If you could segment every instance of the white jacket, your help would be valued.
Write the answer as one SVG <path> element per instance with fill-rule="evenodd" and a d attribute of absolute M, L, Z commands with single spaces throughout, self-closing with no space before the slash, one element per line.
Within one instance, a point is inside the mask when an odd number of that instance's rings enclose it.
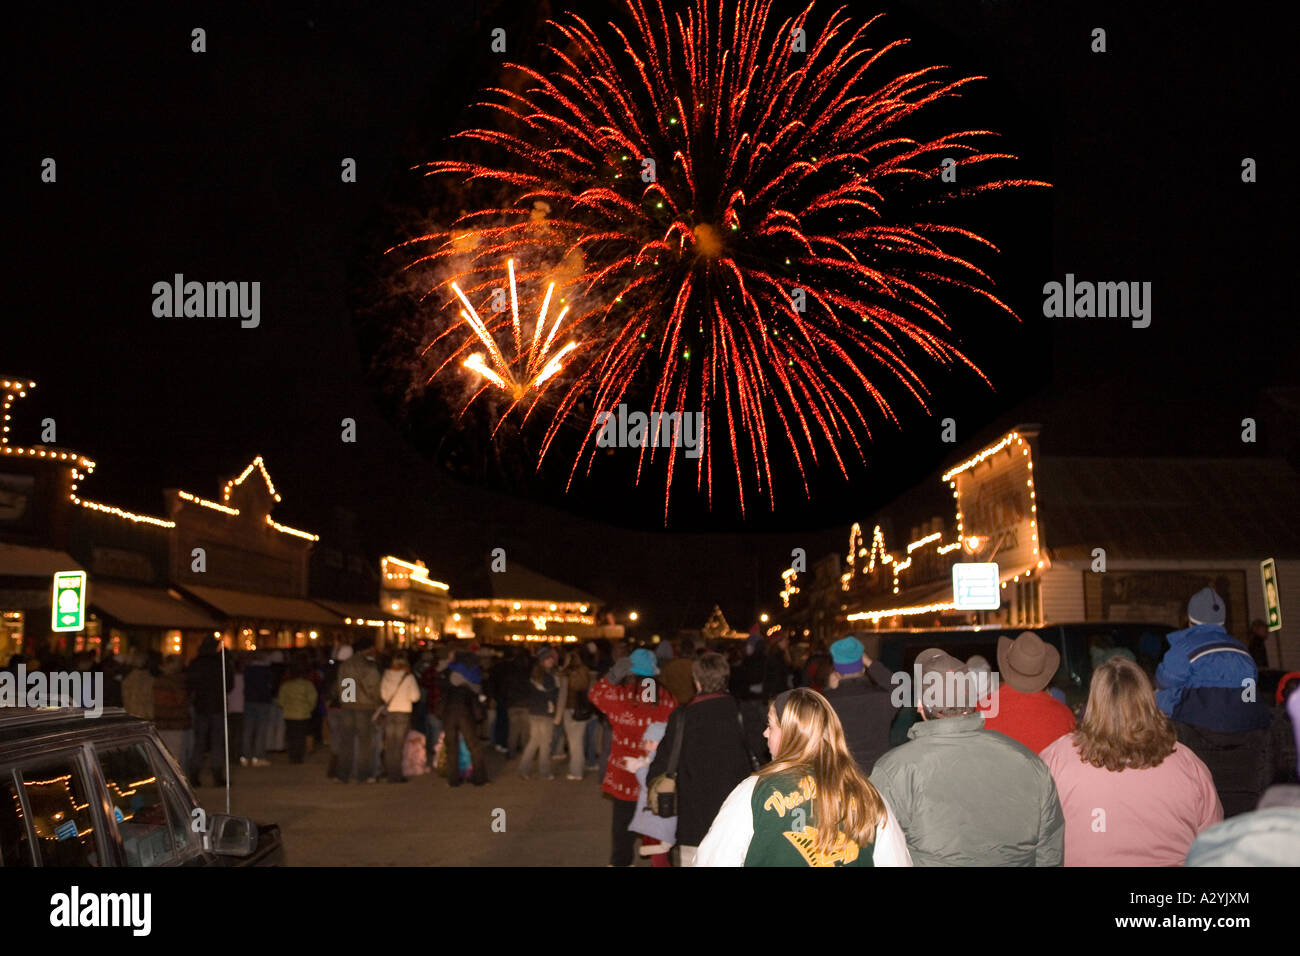
<path fill-rule="evenodd" d="M 414 703 L 420 699 L 420 688 L 412 673 L 408 671 L 396 671 L 388 668 L 383 675 L 380 687 L 381 701 L 386 702 L 388 711 L 394 713 L 410 713 Z"/>
<path fill-rule="evenodd" d="M 743 867 L 753 835 L 753 814 L 751 806 L 757 775 L 751 775 L 736 786 L 723 803 L 708 832 L 699 845 L 694 867 Z M 892 810 L 886 801 L 886 820 L 877 826 L 872 860 L 875 867 L 911 867 L 912 862 L 903 831 Z"/>

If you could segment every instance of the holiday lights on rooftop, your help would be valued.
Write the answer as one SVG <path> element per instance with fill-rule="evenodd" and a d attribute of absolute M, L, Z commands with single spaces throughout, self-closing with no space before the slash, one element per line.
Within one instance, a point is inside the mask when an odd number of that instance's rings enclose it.
<path fill-rule="evenodd" d="M 240 514 L 239 509 L 229 507 L 225 505 L 205 499 L 199 497 L 183 490 L 177 490 L 178 497 L 196 504 L 234 516 Z"/>
<path fill-rule="evenodd" d="M 227 482 L 223 489 L 223 502 L 228 502 L 233 488 L 239 486 L 252 472 L 255 467 L 259 470 L 274 500 L 278 503 L 281 499 L 274 486 L 261 456 L 257 456 L 244 470 L 238 477 Z"/>
<path fill-rule="evenodd" d="M 166 528 L 175 528 L 175 522 L 168 520 L 133 513 L 117 507 L 80 499 L 74 495 L 69 496 L 73 503 L 88 509 L 110 514 L 137 523 L 144 523 Z"/>
<path fill-rule="evenodd" d="M 1042 571 L 1046 564 L 1039 546 L 1036 494 L 1032 473 L 1033 463 L 1029 448 L 1021 432 L 1013 431 L 960 464 L 944 472 L 941 479 L 950 487 L 954 503 L 956 539 L 943 544 L 943 531 L 930 532 L 907 544 L 905 550 L 907 557 L 903 561 L 887 549 L 881 525 L 874 526 L 870 548 L 864 545 L 861 524 L 854 522 L 850 528 L 847 567 L 840 577 L 842 592 L 853 590 L 853 581 L 863 573 L 874 576 L 878 559 L 881 566 L 891 566 L 892 573 L 891 592 L 898 595 L 905 584 L 900 579 L 901 573 L 913 567 L 915 553 L 929 546 L 934 546 L 936 555 L 943 556 L 963 548 L 972 555 L 988 544 L 988 537 L 964 534 L 964 516 L 960 508 L 956 478 L 1003 451 L 1013 454 L 1019 448 L 1026 467 L 1026 482 L 1030 503 L 1031 565 L 1006 573 L 1002 583 L 1018 583 L 1021 576 L 1028 577 L 1036 570 Z M 877 623 L 882 618 L 954 610 L 955 603 L 922 605 L 878 611 L 860 612 L 848 616 L 848 620 L 870 620 Z M 780 592 L 784 607 L 789 607 L 789 597 L 798 590 L 791 587 L 796 577 L 792 568 L 782 572 L 783 588 Z M 860 557 L 868 557 L 865 569 L 857 562 Z"/>
<path fill-rule="evenodd" d="M 381 569 L 386 581 L 416 583 L 444 591 L 449 591 L 449 584 L 429 578 L 427 569 L 423 562 L 412 563 L 390 555 L 381 558 Z"/>

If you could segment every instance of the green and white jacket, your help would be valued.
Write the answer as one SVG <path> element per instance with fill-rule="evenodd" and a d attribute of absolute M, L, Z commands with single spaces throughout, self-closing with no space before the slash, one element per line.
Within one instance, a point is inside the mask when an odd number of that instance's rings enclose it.
<path fill-rule="evenodd" d="M 895 867 L 912 865 L 903 830 L 886 802 L 887 819 L 877 826 L 874 842 L 863 848 L 842 835 L 830 854 L 817 853 L 818 824 L 813 809 L 815 782 L 805 774 L 785 773 L 760 780 L 757 774 L 747 777 L 727 797 L 699 847 L 695 866 L 862 866 Z"/>

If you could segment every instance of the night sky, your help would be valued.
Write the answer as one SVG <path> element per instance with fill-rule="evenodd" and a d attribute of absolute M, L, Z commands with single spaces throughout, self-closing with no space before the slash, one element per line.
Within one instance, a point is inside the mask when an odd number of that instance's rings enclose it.
<path fill-rule="evenodd" d="M 564 498 L 550 477 L 515 487 L 498 478 L 470 482 L 445 468 L 429 419 L 394 402 L 377 350 L 371 300 L 385 273 L 382 249 L 399 241 L 430 187 L 409 167 L 449 155 L 445 137 L 468 121 L 476 90 L 497 80 L 501 58 L 487 51 L 492 27 L 506 28 L 512 57 L 526 60 L 556 4 L 241 4 L 237 15 L 215 6 L 40 11 L 7 37 L 6 177 L 12 237 L 2 370 L 40 383 L 19 409 L 15 438 L 35 441 L 39 418 L 55 418 L 59 442 L 99 461 L 84 496 L 157 515 L 165 486 L 216 496 L 220 482 L 262 454 L 283 498 L 277 519 L 331 537 L 336 507 L 356 513 L 367 551 L 419 556 L 452 585 L 481 576 L 490 549 L 643 614 L 648 632 L 699 625 L 716 602 L 738 628 L 778 603 L 779 574 L 795 545 L 815 557 L 843 546 L 848 527 L 1015 420 L 1042 421 L 1045 451 L 1078 454 L 1241 455 L 1240 419 L 1259 412 L 1264 388 L 1296 385 L 1291 169 L 1282 148 L 1295 115 L 1283 66 L 1292 55 L 1268 5 L 1148 4 L 1119 14 L 1096 4 L 919 1 L 849 5 L 856 15 L 887 11 L 875 38 L 911 37 L 900 64 L 941 63 L 990 78 L 961 105 L 963 125 L 999 130 L 1021 176 L 1051 181 L 1053 188 L 986 200 L 963 212 L 1003 249 L 984 264 L 1023 323 L 987 313 L 954 316 L 965 347 L 995 385 L 946 371 L 932 377 L 932 413 L 900 406 L 900 427 L 880 426 L 865 469 L 817 476 L 811 502 L 789 487 L 774 508 L 741 517 L 729 498 L 708 509 L 685 494 L 663 530 L 661 482 L 638 491 L 612 471 Z M 1136 330 L 1123 320 L 1044 320 L 1042 284 L 1070 273 L 1094 281 L 1151 281 L 1152 326 Z M 262 326 L 242 330 L 237 320 L 155 319 L 151 286 L 180 272 L 193 279 L 262 282 Z M 957 419 L 959 446 L 941 444 L 939 419 Z M 206 28 L 208 53 L 190 53 L 190 29 Z M 340 183 L 341 158 L 357 159 L 358 183 Z M 358 443 L 339 441 L 342 418 L 357 420 Z M 1106 28 L 1108 52 L 1090 53 L 1092 28 Z M 58 183 L 40 182 L 40 161 L 56 158 Z M 1258 183 L 1241 183 L 1241 160 L 1258 161 Z"/>

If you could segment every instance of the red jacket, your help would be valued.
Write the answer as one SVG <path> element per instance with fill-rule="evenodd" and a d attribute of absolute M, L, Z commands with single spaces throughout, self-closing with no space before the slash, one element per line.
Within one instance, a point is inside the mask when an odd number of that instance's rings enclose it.
<path fill-rule="evenodd" d="M 985 727 L 1002 733 L 1016 740 L 1037 754 L 1063 735 L 1075 730 L 1075 719 L 1072 711 L 1045 691 L 1029 694 L 1018 692 L 1002 681 L 998 686 L 997 699 L 987 706 L 997 711 L 997 716 L 991 716 L 988 710 L 984 711 Z"/>
<path fill-rule="evenodd" d="M 647 725 L 656 722 L 665 722 L 678 703 L 664 685 L 656 681 L 656 700 L 652 703 L 643 701 L 641 679 L 635 679 L 619 685 L 612 685 L 606 677 L 602 677 L 588 692 L 589 701 L 609 718 L 612 730 L 612 744 L 609 762 L 602 784 L 602 790 L 617 799 L 635 801 L 639 795 L 640 786 L 634 774 L 623 767 L 624 758 L 645 756 L 642 739 Z"/>

